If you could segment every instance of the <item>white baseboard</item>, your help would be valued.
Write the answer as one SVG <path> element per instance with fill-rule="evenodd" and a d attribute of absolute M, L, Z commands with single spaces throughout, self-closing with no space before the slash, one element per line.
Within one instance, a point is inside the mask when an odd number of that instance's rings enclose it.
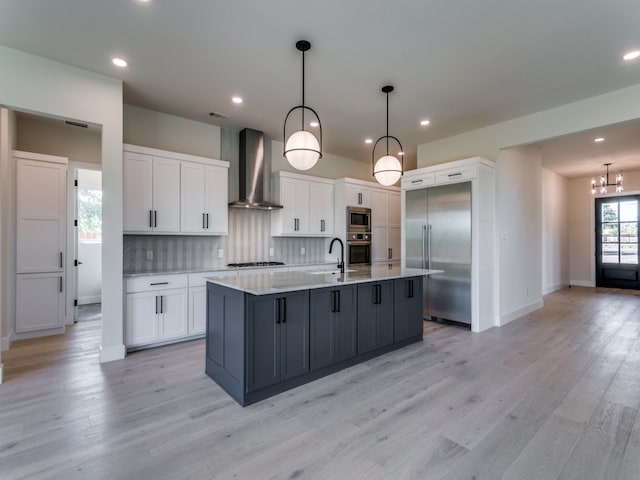
<path fill-rule="evenodd" d="M 60 335 L 65 333 L 65 327 L 51 329 L 43 330 L 37 330 L 29 332 L 21 333 L 15 333 L 12 340 L 21 340 L 42 337 L 50 336 L 55 335 Z"/>
<path fill-rule="evenodd" d="M 536 310 L 543 307 L 545 302 L 541 299 L 534 302 L 524 306 L 500 317 L 500 326 L 503 326 L 512 321 Z"/>
<path fill-rule="evenodd" d="M 78 300 L 78 305 L 84 305 L 88 304 L 101 303 L 101 295 L 96 295 L 98 296 L 91 296 L 79 297 Z"/>
<path fill-rule="evenodd" d="M 570 286 L 570 283 L 566 282 L 562 282 L 553 285 L 549 287 L 543 289 L 542 294 L 545 295 L 549 294 L 562 289 L 563 288 Z"/>
<path fill-rule="evenodd" d="M 585 281 L 571 280 L 570 282 L 570 286 L 592 287 L 595 287 L 595 283 L 590 281 Z"/>
<path fill-rule="evenodd" d="M 14 339 L 14 331 L 12 330 L 6 335 L 8 336 L 2 337 L 0 339 L 0 351 L 5 351 L 9 350 L 10 346 Z"/>
<path fill-rule="evenodd" d="M 105 363 L 118 360 L 124 359 L 126 351 L 124 344 L 120 345 L 115 345 L 106 347 L 100 346 L 100 363 Z"/>

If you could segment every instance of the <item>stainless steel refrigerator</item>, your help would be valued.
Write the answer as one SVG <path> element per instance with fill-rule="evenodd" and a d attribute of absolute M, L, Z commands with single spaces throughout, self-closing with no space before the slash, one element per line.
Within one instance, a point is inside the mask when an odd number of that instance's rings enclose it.
<path fill-rule="evenodd" d="M 406 191 L 405 217 L 406 267 L 438 269 L 445 272 L 425 277 L 423 296 L 423 312 L 426 319 L 446 320 L 471 325 L 471 181 L 449 185 Z"/>

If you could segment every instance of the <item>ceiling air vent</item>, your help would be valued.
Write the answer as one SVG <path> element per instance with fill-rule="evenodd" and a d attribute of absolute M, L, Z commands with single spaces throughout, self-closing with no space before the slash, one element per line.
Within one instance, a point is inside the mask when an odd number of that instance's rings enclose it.
<path fill-rule="evenodd" d="M 216 112 L 210 112 L 209 115 L 210 116 L 214 118 L 220 119 L 224 119 L 228 118 L 228 115 Z"/>

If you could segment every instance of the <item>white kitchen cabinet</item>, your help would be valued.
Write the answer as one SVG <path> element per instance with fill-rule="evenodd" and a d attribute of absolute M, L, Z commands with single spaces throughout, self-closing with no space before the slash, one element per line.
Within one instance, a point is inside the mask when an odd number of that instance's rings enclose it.
<path fill-rule="evenodd" d="M 188 290 L 187 275 L 161 275 L 157 276 L 144 276 L 131 278 L 126 281 L 126 299 L 125 303 L 126 331 L 126 343 L 127 347 L 147 346 L 182 338 L 188 336 Z"/>
<path fill-rule="evenodd" d="M 66 176 L 67 158 L 17 151 L 13 151 L 12 156 L 16 166 L 16 272 L 15 279 L 16 291 L 15 332 L 19 338 L 23 338 L 63 332 L 65 320 L 64 292 L 65 288 L 66 218 Z"/>
<path fill-rule="evenodd" d="M 357 206 L 366 208 L 370 208 L 372 200 L 371 197 L 371 189 L 361 185 L 346 185 L 346 206 Z"/>
<path fill-rule="evenodd" d="M 200 272 L 189 275 L 188 283 L 189 287 L 189 311 L 188 336 L 201 335 L 206 332 L 206 309 L 207 305 L 206 282 L 207 277 L 235 276 L 239 275 L 237 270 L 228 271 Z"/>
<path fill-rule="evenodd" d="M 401 215 L 400 208 L 400 194 L 394 191 L 380 190 L 373 189 L 371 194 L 372 235 L 371 258 L 372 263 L 395 262 L 400 262 L 401 233 L 400 222 Z"/>
<path fill-rule="evenodd" d="M 218 162 L 222 165 L 207 165 L 198 163 L 182 161 L 180 166 L 181 170 L 181 223 L 180 232 L 213 235 L 228 235 L 228 165 L 224 162 Z"/>
<path fill-rule="evenodd" d="M 16 275 L 16 333 L 21 334 L 43 330 L 60 329 L 64 327 L 64 308 L 63 275 L 59 273 L 49 272 L 45 273 L 22 274 Z"/>
<path fill-rule="evenodd" d="M 334 188 L 332 184 L 328 183 L 322 183 L 314 181 L 309 181 L 309 217 L 310 233 L 313 234 L 331 236 L 334 232 L 334 204 Z"/>
<path fill-rule="evenodd" d="M 133 145 L 125 145 L 124 150 L 123 180 L 124 200 L 124 233 L 164 234 L 193 234 L 226 235 L 228 231 L 227 211 L 228 195 L 228 162 Z"/>
<path fill-rule="evenodd" d="M 123 174 L 124 232 L 147 233 L 153 232 L 160 233 L 180 233 L 180 163 L 175 160 L 132 152 L 124 151 L 124 157 Z"/>
<path fill-rule="evenodd" d="M 329 180 L 281 171 L 273 174 L 272 181 L 273 200 L 283 205 L 283 209 L 271 211 L 271 236 L 329 237 L 334 234 L 333 205 L 333 182 Z"/>

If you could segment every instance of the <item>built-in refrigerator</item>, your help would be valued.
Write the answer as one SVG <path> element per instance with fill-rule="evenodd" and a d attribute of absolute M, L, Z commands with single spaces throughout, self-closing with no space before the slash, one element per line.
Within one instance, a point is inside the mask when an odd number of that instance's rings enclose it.
<path fill-rule="evenodd" d="M 451 321 L 471 325 L 471 235 L 471 182 L 459 183 L 406 191 L 405 212 L 405 237 L 406 267 L 440 270 L 445 272 L 427 276 L 423 284 L 423 308 L 424 318 Z"/>

